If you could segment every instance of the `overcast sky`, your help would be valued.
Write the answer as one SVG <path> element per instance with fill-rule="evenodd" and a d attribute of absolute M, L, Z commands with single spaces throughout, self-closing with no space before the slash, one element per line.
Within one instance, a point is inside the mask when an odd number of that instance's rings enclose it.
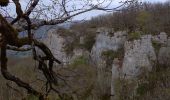
<path fill-rule="evenodd" d="M 73 20 L 78 20 L 87 19 L 85 20 L 92 18 L 90 17 L 94 17 L 102 14 L 106 14 L 106 12 L 102 11 L 91 11 L 77 16 L 73 18 L 75 19 Z M 138 0 L 143 2 L 145 2 L 143 1 L 148 2 L 154 3 L 159 2 L 165 2 L 170 0 Z M 115 7 L 119 5 L 121 4 L 119 2 L 123 0 L 114 0 L 113 5 L 111 6 Z M 12 11 L 11 9 L 11 14 L 15 12 L 14 9 L 15 9 L 14 5 L 11 5 Z M 22 6 L 26 4 L 24 3 L 27 1 L 28 3 L 28 0 L 21 0 L 20 1 L 22 4 Z M 43 0 L 42 1 L 46 3 L 44 4 L 48 4 L 49 0 Z"/>

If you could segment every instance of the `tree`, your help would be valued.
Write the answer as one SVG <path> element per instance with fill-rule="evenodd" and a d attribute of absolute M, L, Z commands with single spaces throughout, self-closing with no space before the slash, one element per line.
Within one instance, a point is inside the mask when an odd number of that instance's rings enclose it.
<path fill-rule="evenodd" d="M 73 18 L 73 17 L 86 12 L 93 10 L 97 10 L 110 11 L 117 10 L 123 6 L 127 4 L 131 4 L 137 0 L 128 0 L 124 2 L 120 6 L 113 8 L 111 8 L 112 0 L 109 1 L 105 0 L 96 0 L 96 2 L 95 2 L 91 0 L 82 0 L 78 1 L 74 0 L 51 0 L 49 1 L 49 5 L 45 5 L 43 0 L 28 0 L 27 6 L 26 7 L 24 11 L 22 7 L 22 5 L 19 0 L 11 0 L 13 1 L 5 0 L 1 0 L 0 3 L 1 8 L 0 9 L 0 22 L 1 44 L 1 72 L 4 78 L 13 82 L 17 84 L 18 86 L 23 88 L 27 90 L 27 92 L 36 96 L 41 100 L 45 100 L 45 97 L 52 91 L 56 92 L 62 99 L 62 96 L 58 90 L 53 87 L 57 84 L 58 76 L 56 75 L 58 74 L 53 71 L 53 65 L 55 62 L 61 64 L 62 62 L 55 58 L 48 47 L 44 44 L 33 37 L 32 29 L 37 28 L 44 25 L 53 25 L 63 23 Z M 45 75 L 46 81 L 46 91 L 43 93 L 35 89 L 28 83 L 23 81 L 19 78 L 9 72 L 8 73 L 7 61 L 8 63 L 7 56 L 7 50 L 9 49 L 14 51 L 18 51 L 20 52 L 32 50 L 33 55 L 33 59 L 39 63 L 38 69 L 43 72 L 44 77 Z M 9 17 L 10 13 L 9 11 L 3 9 L 5 5 L 6 8 L 7 7 L 11 4 L 10 3 L 14 4 L 16 8 L 16 16 L 11 22 L 7 21 L 6 17 Z M 27 37 L 20 38 L 17 33 L 24 30 L 26 30 L 28 35 Z M 15 23 L 16 24 L 22 21 L 23 19 L 26 23 L 26 25 L 21 25 L 22 28 L 15 27 Z M 38 55 L 35 48 L 37 48 L 43 51 L 45 55 L 46 56 Z M 31 20 L 36 18 L 39 18 L 44 19 L 37 23 L 35 23 Z M 25 48 L 22 47 L 29 44 L 30 48 Z M 48 64 L 44 62 L 48 61 Z"/>

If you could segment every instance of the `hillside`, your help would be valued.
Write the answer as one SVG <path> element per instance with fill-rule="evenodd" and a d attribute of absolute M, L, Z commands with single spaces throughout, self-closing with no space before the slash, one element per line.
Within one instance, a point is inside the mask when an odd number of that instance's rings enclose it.
<path fill-rule="evenodd" d="M 54 70 L 58 75 L 55 87 L 62 94 L 63 98 L 60 99 L 58 94 L 51 92 L 48 97 L 49 100 L 169 100 L 170 96 L 170 2 L 165 3 L 158 3 L 152 4 L 148 3 L 138 4 L 140 3 L 135 4 L 116 12 L 106 15 L 99 16 L 91 19 L 91 20 L 79 22 L 75 24 L 69 23 L 62 25 L 51 25 L 43 26 L 37 29 L 33 30 L 34 37 L 46 44 L 49 48 L 54 56 L 62 62 L 60 65 L 55 63 Z M 32 60 L 31 51 L 20 53 L 16 56 L 16 52 L 8 51 L 11 53 L 8 65 L 11 72 L 21 77 L 25 81 L 34 86 L 37 90 L 46 91 L 45 84 L 43 84 L 45 79 L 41 72 L 37 69 L 39 68 L 38 62 Z M 38 100 L 38 98 L 32 95 L 25 93 L 22 89 L 17 87 L 16 84 L 7 81 L 0 75 L 1 86 L 0 93 L 0 100 L 16 100 L 20 99 L 27 100 Z M 40 49 L 36 48 L 38 57 L 44 55 Z M 25 38 L 26 32 L 21 32 L 20 36 Z"/>

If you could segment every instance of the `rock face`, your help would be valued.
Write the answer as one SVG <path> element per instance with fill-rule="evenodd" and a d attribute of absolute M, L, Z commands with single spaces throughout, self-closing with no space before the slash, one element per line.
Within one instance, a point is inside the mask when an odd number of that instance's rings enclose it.
<path fill-rule="evenodd" d="M 170 46 L 166 47 L 161 47 L 159 51 L 158 60 L 161 65 L 169 66 L 170 64 Z"/>
<path fill-rule="evenodd" d="M 116 82 L 115 81 L 120 77 L 121 71 L 121 67 L 119 63 L 120 61 L 116 58 L 115 58 L 112 65 L 112 69 L 111 82 L 111 96 L 110 100 L 115 100 L 116 99 L 115 96 L 115 87 L 116 89 L 115 85 L 116 87 Z"/>
<path fill-rule="evenodd" d="M 162 43 L 162 45 L 160 49 L 159 48 L 158 56 L 158 60 L 159 64 L 163 65 L 164 66 L 170 66 L 170 36 L 169 38 L 167 37 L 166 36 L 164 43 Z"/>
<path fill-rule="evenodd" d="M 96 42 L 93 47 L 91 53 L 91 55 L 93 62 L 97 63 L 98 68 L 104 68 L 104 59 L 102 59 L 101 54 L 103 51 L 110 50 L 116 51 L 123 46 L 124 46 L 124 56 L 121 67 L 122 73 L 128 77 L 136 77 L 136 76 L 141 73 L 139 72 L 143 69 L 151 70 L 153 65 L 158 58 L 159 63 L 164 64 L 170 64 L 166 62 L 170 62 L 170 40 L 165 32 L 162 32 L 158 35 L 153 36 L 151 35 L 145 35 L 141 36 L 141 38 L 137 40 L 127 41 L 127 36 L 126 38 L 127 33 L 124 31 L 120 32 L 116 32 L 115 31 L 114 36 L 109 36 L 109 30 L 107 29 L 100 29 L 96 32 L 100 32 L 99 33 L 96 38 Z M 160 46 L 159 48 L 155 48 L 153 42 L 160 44 Z M 157 54 L 155 53 L 156 49 L 158 49 L 159 53 Z"/>
<path fill-rule="evenodd" d="M 73 55 L 67 55 L 64 49 L 65 44 L 69 43 L 69 42 L 73 41 L 73 37 L 69 37 L 69 36 L 64 37 L 59 34 L 57 30 L 57 26 L 51 27 L 53 26 L 47 26 L 49 27 L 44 26 L 37 30 L 35 30 L 35 33 L 42 33 L 40 34 L 35 34 L 35 37 L 38 38 L 46 44 L 50 49 L 54 56 L 65 64 L 68 64 L 78 57 L 80 56 L 84 56 L 88 58 L 88 59 L 93 61 L 91 62 L 96 65 L 97 70 L 97 74 L 96 83 L 99 87 L 99 91 L 100 95 L 111 94 L 111 100 L 116 100 L 114 99 L 115 91 L 115 80 L 120 77 L 124 76 L 128 79 L 137 77 L 141 72 L 143 69 L 148 71 L 152 70 L 153 65 L 157 61 L 161 64 L 166 66 L 170 66 L 170 37 L 164 32 L 162 32 L 158 35 L 144 35 L 140 37 L 140 39 L 128 41 L 128 32 L 124 31 L 113 32 L 113 30 L 108 28 L 99 28 L 97 31 L 96 41 L 92 48 L 91 52 L 90 53 L 87 51 L 83 49 L 77 48 L 73 50 Z M 116 52 L 117 51 L 121 49 L 123 49 L 124 53 L 123 58 L 119 59 L 117 56 L 110 60 L 112 60 L 110 67 L 109 68 L 106 64 L 106 59 L 102 58 L 102 53 L 105 51 L 111 50 Z M 80 37 L 80 44 L 84 44 L 84 36 Z"/>
<path fill-rule="evenodd" d="M 168 37 L 166 33 L 164 32 L 162 32 L 158 35 L 152 36 L 152 40 L 162 44 L 166 44 L 167 43 L 167 39 Z"/>
<path fill-rule="evenodd" d="M 96 38 L 96 41 L 92 49 L 91 54 L 91 56 L 90 54 L 92 60 L 95 64 L 96 66 L 97 64 L 97 81 L 98 87 L 99 85 L 98 91 L 100 91 L 100 95 L 110 94 L 112 92 L 107 90 L 111 88 L 111 75 L 112 77 L 111 72 L 110 74 L 112 68 L 110 67 L 107 68 L 106 63 L 106 59 L 103 59 L 102 56 L 102 52 L 109 50 L 116 51 L 120 48 L 122 48 L 127 38 L 127 33 L 124 31 L 115 32 L 113 36 L 109 36 L 109 33 L 113 31 L 106 28 L 107 29 L 103 28 L 100 28 L 102 29 L 98 29 L 97 32 L 99 33 Z"/>
<path fill-rule="evenodd" d="M 145 35 L 143 36 L 142 36 L 140 40 L 128 41 L 125 42 L 124 48 L 125 52 L 124 57 L 122 69 L 123 73 L 124 74 L 128 77 L 134 77 L 138 75 L 139 73 L 140 75 L 140 70 L 143 68 L 145 68 L 149 70 L 153 69 L 152 68 L 152 66 L 155 60 L 156 60 L 156 56 L 153 46 L 152 47 L 151 35 Z"/>
<path fill-rule="evenodd" d="M 158 35 L 153 35 L 155 36 L 149 35 L 141 35 L 140 39 L 128 41 L 127 37 L 127 33 L 125 31 L 119 32 L 115 32 L 113 36 L 109 36 L 109 34 L 110 30 L 106 29 L 100 29 L 96 32 L 100 33 L 96 36 L 96 42 L 93 47 L 91 53 L 91 57 L 93 62 L 96 63 L 97 67 L 98 75 L 97 81 L 99 84 L 101 92 L 101 96 L 103 94 L 107 94 L 107 93 L 111 94 L 111 100 L 116 100 L 114 99 L 115 91 L 115 80 L 122 76 L 128 79 L 136 78 L 137 76 L 141 74 L 143 70 L 146 71 L 151 71 L 153 66 L 157 61 L 161 64 L 168 65 L 170 65 L 170 39 L 165 32 L 162 32 Z M 121 48 L 124 49 L 124 55 L 123 59 L 115 58 L 113 60 L 112 68 L 108 69 L 106 67 L 105 58 L 104 60 L 101 56 L 102 52 L 105 51 L 110 50 L 117 51 Z M 112 73 L 113 74 L 109 74 L 109 69 Z M 108 88 L 112 89 L 110 90 L 112 91 L 108 91 Z M 109 86 L 110 83 L 110 88 Z"/>
<path fill-rule="evenodd" d="M 111 29 L 105 28 L 101 28 L 97 30 L 98 33 L 96 37 L 96 41 L 92 48 L 91 53 L 90 53 L 83 49 L 74 49 L 73 51 L 73 55 L 70 56 L 65 53 L 64 49 L 64 45 L 68 42 L 73 40 L 71 39 L 73 38 L 60 36 L 57 32 L 57 29 L 51 29 L 48 31 L 47 38 L 46 38 L 42 40 L 50 49 L 54 55 L 54 56 L 60 60 L 65 64 L 67 64 L 73 61 L 77 58 L 75 57 L 84 56 L 85 56 L 91 59 L 88 60 L 92 60 L 92 63 L 96 65 L 97 71 L 97 76 L 96 80 L 95 80 L 98 87 L 98 90 L 96 90 L 100 93 L 99 95 L 111 94 L 111 100 L 115 100 L 114 96 L 115 94 L 115 80 L 122 77 L 122 76 L 126 78 L 126 79 L 130 79 L 138 77 L 138 75 L 140 75 L 143 70 L 151 71 L 154 65 L 157 60 L 160 64 L 168 66 L 170 65 L 170 38 L 168 38 L 167 34 L 163 32 L 162 32 L 158 35 L 153 36 L 151 35 L 141 35 L 140 39 L 128 41 L 128 33 L 125 31 L 113 32 L 113 30 Z M 106 64 L 106 59 L 102 58 L 102 53 L 109 50 L 116 51 L 114 52 L 121 50 L 119 49 L 123 49 L 124 53 L 123 54 L 123 58 L 120 59 L 118 56 L 114 57 L 111 65 L 108 66 L 110 66 L 109 68 Z M 80 44 L 84 44 L 84 37 L 80 37 Z M 112 33 L 112 35 L 109 34 Z M 97 99 L 100 100 L 100 98 Z"/>
<path fill-rule="evenodd" d="M 47 35 L 47 38 L 43 39 L 43 42 L 48 46 L 55 57 L 64 63 L 68 63 L 69 58 L 70 59 L 66 54 L 64 51 L 63 47 L 66 41 L 65 40 L 62 36 L 59 36 L 58 32 L 57 34 L 57 29 L 53 29 L 49 31 Z"/>
<path fill-rule="evenodd" d="M 89 53 L 86 50 L 82 49 L 77 49 L 77 48 L 73 50 L 73 54 L 71 55 L 67 55 L 64 49 L 66 43 L 67 44 L 69 41 L 70 43 L 73 39 L 70 37 L 69 36 L 67 37 L 60 36 L 60 35 L 57 31 L 57 29 L 53 29 L 49 30 L 46 38 L 42 40 L 50 49 L 53 54 L 58 60 L 62 61 L 64 65 L 71 63 L 75 59 L 80 56 L 84 56 L 89 57 Z"/>
<path fill-rule="evenodd" d="M 110 37 L 108 31 L 105 30 L 105 31 L 98 30 L 97 32 L 101 32 L 97 35 L 96 40 L 96 42 L 93 47 L 91 53 L 92 60 L 98 64 L 100 61 L 101 63 L 102 58 L 101 60 L 101 54 L 102 52 L 107 50 L 111 50 L 115 51 L 122 47 L 125 41 L 126 41 L 126 37 L 127 33 L 124 31 L 115 32 L 114 34 L 115 35 Z"/>

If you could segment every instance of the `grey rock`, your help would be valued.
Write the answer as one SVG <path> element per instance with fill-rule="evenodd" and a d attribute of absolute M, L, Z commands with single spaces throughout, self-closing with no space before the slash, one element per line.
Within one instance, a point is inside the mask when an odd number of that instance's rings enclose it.
<path fill-rule="evenodd" d="M 70 55 L 66 54 L 65 49 L 64 51 L 64 47 L 67 43 L 71 43 L 69 42 L 73 41 L 72 37 L 68 37 L 70 36 L 66 37 L 60 36 L 58 32 L 57 34 L 57 29 L 52 29 L 48 31 L 47 38 L 43 39 L 42 41 L 48 46 L 55 57 L 61 61 L 62 61 L 62 62 L 64 65 L 69 64 L 75 60 L 73 59 L 75 59 L 80 56 L 84 56 L 88 58 L 89 58 L 89 52 L 83 49 L 79 49 L 77 48 L 73 50 L 73 55 Z"/>
<path fill-rule="evenodd" d="M 124 57 L 122 70 L 125 75 L 130 78 L 131 77 L 135 77 L 140 74 L 140 70 L 141 68 L 145 68 L 149 70 L 153 69 L 152 68 L 153 63 L 156 59 L 156 55 L 153 46 L 152 48 L 151 35 L 145 35 L 143 36 L 142 36 L 141 40 L 127 41 L 124 46 L 125 53 Z"/>
<path fill-rule="evenodd" d="M 57 29 L 53 29 L 49 30 L 49 31 L 47 35 L 47 38 L 43 39 L 43 42 L 48 46 L 55 57 L 64 63 L 68 63 L 69 59 L 70 59 L 66 54 L 64 51 L 63 47 L 65 42 L 66 42 L 64 38 L 61 36 L 60 37 L 58 33 L 57 35 Z"/>
<path fill-rule="evenodd" d="M 170 37 L 169 37 L 167 42 L 167 46 L 170 47 Z"/>
<path fill-rule="evenodd" d="M 161 65 L 170 66 L 170 46 L 168 47 L 161 47 L 159 51 L 158 58 L 158 60 Z"/>
<path fill-rule="evenodd" d="M 101 61 L 102 60 L 101 55 L 102 52 L 107 50 L 111 50 L 115 51 L 120 48 L 123 47 L 124 43 L 126 40 L 127 39 L 126 36 L 127 33 L 124 31 L 115 32 L 114 35 L 115 36 L 110 37 L 107 32 L 105 33 L 104 34 L 102 30 L 101 33 L 97 35 L 95 44 L 94 45 L 91 52 L 91 56 L 94 63 L 95 61 L 98 65 Z"/>
<path fill-rule="evenodd" d="M 152 40 L 159 43 L 164 44 L 166 44 L 168 39 L 168 37 L 166 33 L 164 32 L 162 32 L 158 35 L 152 36 Z"/>
<path fill-rule="evenodd" d="M 115 85 L 116 87 L 116 82 L 115 81 L 120 77 L 121 73 L 121 65 L 120 67 L 119 62 L 120 62 L 116 57 L 113 62 L 112 69 L 112 75 L 111 79 L 112 77 L 111 82 L 111 98 L 109 99 L 113 100 L 117 99 L 115 97 L 115 87 L 116 89 Z"/>

